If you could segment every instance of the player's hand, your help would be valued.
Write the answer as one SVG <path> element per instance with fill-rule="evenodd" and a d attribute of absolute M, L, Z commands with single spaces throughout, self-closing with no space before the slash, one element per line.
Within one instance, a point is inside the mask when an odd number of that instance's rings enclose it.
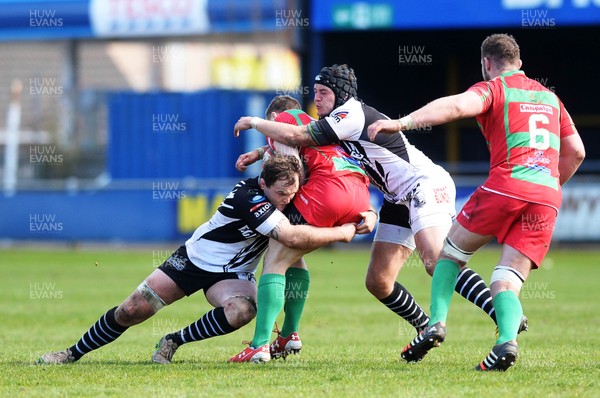
<path fill-rule="evenodd" d="M 257 149 L 243 154 L 241 154 L 238 158 L 235 164 L 236 169 L 241 172 L 245 171 L 247 168 L 249 166 L 260 160 L 260 155 Z"/>
<path fill-rule="evenodd" d="M 251 123 L 251 121 L 252 117 L 246 116 L 239 118 L 234 127 L 234 136 L 239 138 L 239 134 L 241 130 L 247 130 L 252 128 Z"/>
<path fill-rule="evenodd" d="M 376 213 L 372 211 L 367 211 L 359 213 L 362 218 L 362 221 L 357 225 L 356 230 L 356 234 L 367 234 L 371 233 L 374 229 L 377 222 L 378 217 Z"/>
<path fill-rule="evenodd" d="M 395 133 L 400 131 L 400 120 L 392 120 L 384 119 L 382 120 L 378 120 L 370 125 L 367 130 L 369 139 L 373 142 L 378 132 L 387 133 Z"/>

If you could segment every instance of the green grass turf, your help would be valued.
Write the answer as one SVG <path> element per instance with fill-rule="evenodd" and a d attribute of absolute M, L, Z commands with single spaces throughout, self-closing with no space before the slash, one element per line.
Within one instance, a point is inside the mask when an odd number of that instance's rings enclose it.
<path fill-rule="evenodd" d="M 368 249 L 323 249 L 308 256 L 312 284 L 300 332 L 304 345 L 302 354 L 260 365 L 226 363 L 227 359 L 244 348 L 240 340 L 252 338 L 253 323 L 232 334 L 180 347 L 171 366 L 152 365 L 150 358 L 155 343 L 162 335 L 188 325 L 210 308 L 201 293 L 175 303 L 144 323 L 129 330 L 117 341 L 86 356 L 77 363 L 63 366 L 37 366 L 33 363 L 42 353 L 70 346 L 108 309 L 121 302 L 173 247 L 158 246 L 153 248 L 90 250 L 0 250 L 1 281 L 0 300 L 2 354 L 0 358 L 0 396 L 174 397 L 219 396 L 361 397 L 483 397 L 492 396 L 551 397 L 600 396 L 600 318 L 598 310 L 599 252 L 586 250 L 552 250 L 541 269 L 532 273 L 521 295 L 524 309 L 530 320 L 530 331 L 519 337 L 520 355 L 517 365 L 505 373 L 477 373 L 471 368 L 485 357 L 494 342 L 494 325 L 485 314 L 457 295 L 451 304 L 447 341 L 418 364 L 405 364 L 398 359 L 401 348 L 415 336 L 412 329 L 368 294 L 363 281 L 369 254 Z M 398 278 L 426 309 L 429 304 L 430 280 L 417 260 L 411 258 Z M 487 280 L 499 253 L 495 248 L 476 253 L 470 264 Z"/>

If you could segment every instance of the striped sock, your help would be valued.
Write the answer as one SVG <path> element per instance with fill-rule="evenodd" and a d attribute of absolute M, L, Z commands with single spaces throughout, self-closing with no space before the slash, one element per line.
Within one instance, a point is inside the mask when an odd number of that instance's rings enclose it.
<path fill-rule="evenodd" d="M 496 324 L 496 315 L 492 299 L 490 290 L 484 281 L 481 276 L 466 266 L 459 274 L 456 281 L 455 290 L 459 294 L 479 307 L 490 316 Z"/>
<path fill-rule="evenodd" d="M 97 349 L 116 340 L 128 327 L 121 326 L 116 322 L 115 315 L 116 306 L 106 312 L 81 338 L 77 343 L 70 348 L 73 357 L 77 360 L 87 353 Z"/>
<path fill-rule="evenodd" d="M 423 310 L 416 302 L 413 297 L 402 285 L 395 281 L 393 292 L 387 297 L 380 300 L 388 308 L 414 326 L 418 333 L 427 326 L 429 319 L 428 315 Z"/>
<path fill-rule="evenodd" d="M 170 334 L 165 337 L 169 339 L 180 345 L 194 341 L 198 341 L 230 333 L 236 330 L 227 320 L 223 307 L 218 307 L 203 315 L 202 317 L 193 323 L 179 331 Z"/>

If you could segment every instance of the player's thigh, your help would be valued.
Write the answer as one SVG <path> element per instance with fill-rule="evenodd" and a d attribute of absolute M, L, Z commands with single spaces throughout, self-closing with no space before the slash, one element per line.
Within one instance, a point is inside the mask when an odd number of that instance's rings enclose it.
<path fill-rule="evenodd" d="M 161 269 L 155 269 L 145 280 L 146 284 L 167 304 L 170 304 L 180 299 L 185 296 L 184 291 L 166 274 Z"/>
<path fill-rule="evenodd" d="M 215 307 L 220 307 L 224 306 L 227 300 L 233 297 L 249 298 L 255 302 L 256 302 L 257 290 L 256 284 L 254 280 L 240 279 L 226 279 L 218 282 L 213 285 L 205 291 L 205 295 L 209 303 Z"/>
<path fill-rule="evenodd" d="M 495 237 L 492 235 L 484 235 L 473 232 L 467 229 L 457 220 L 452 225 L 448 233 L 448 238 L 452 243 L 455 246 L 462 251 L 469 252 L 474 252 L 491 241 Z"/>
<path fill-rule="evenodd" d="M 310 250 L 303 250 L 290 248 L 273 239 L 269 239 L 269 250 L 265 253 L 263 263 L 263 274 L 270 273 L 284 274 L 287 269 L 293 264 L 297 263 L 306 253 L 310 252 Z"/>

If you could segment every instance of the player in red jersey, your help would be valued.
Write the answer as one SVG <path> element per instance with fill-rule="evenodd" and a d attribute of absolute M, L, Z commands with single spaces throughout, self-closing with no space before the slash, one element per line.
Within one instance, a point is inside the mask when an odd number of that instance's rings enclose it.
<path fill-rule="evenodd" d="M 293 201 L 286 208 L 284 212 L 292 224 L 309 224 L 315 226 L 332 226 L 347 222 L 358 223 L 364 218 L 366 222 L 357 227 L 357 233 L 368 233 L 373 230 L 377 217 L 374 209 L 369 212 L 369 180 L 364 171 L 339 145 L 331 145 L 316 147 L 291 148 L 270 139 L 269 146 L 277 152 L 294 153 L 299 156 L 305 165 L 308 178 L 298 191 Z M 265 362 L 273 358 L 284 357 L 291 353 L 296 353 L 303 347 L 298 334 L 298 326 L 307 296 L 309 285 L 309 273 L 302 256 L 310 251 L 291 249 L 273 240 L 269 244 L 269 249 L 265 257 L 262 274 L 259 284 L 257 317 L 254 337 L 249 347 L 231 358 L 230 362 Z M 274 99 L 268 108 L 266 114 L 267 118 L 278 122 L 296 125 L 305 125 L 311 122 L 312 118 L 301 110 L 298 102 L 289 96 L 279 96 Z M 265 148 L 240 155 L 236 166 L 240 170 L 245 170 L 246 166 L 260 159 Z M 283 306 L 285 313 L 284 323 L 275 340 L 269 347 L 268 341 L 274 322 Z"/>
<path fill-rule="evenodd" d="M 428 327 L 403 349 L 403 358 L 414 361 L 420 360 L 431 348 L 438 346 L 445 340 L 447 314 L 459 266 L 466 264 L 473 253 L 495 237 L 502 246 L 502 255 L 491 276 L 491 288 L 499 332 L 498 338 L 490 353 L 475 369 L 504 371 L 514 364 L 518 356 L 517 333 L 523 311 L 518 297 L 520 290 L 530 271 L 538 267 L 547 253 L 561 200 L 561 187 L 575 173 L 585 156 L 584 146 L 570 116 L 559 98 L 552 92 L 534 80 L 527 78 L 520 69 L 522 64 L 518 45 L 512 36 L 504 34 L 494 34 L 484 40 L 481 47 L 481 62 L 484 81 L 477 83 L 461 94 L 438 99 L 399 120 L 379 120 L 369 127 L 369 136 L 372 140 L 379 132 L 394 133 L 401 130 L 441 124 L 462 118 L 475 117 L 486 140 L 491 155 L 489 177 L 464 206 L 449 232 L 433 276 L 431 296 L 431 317 Z"/>

